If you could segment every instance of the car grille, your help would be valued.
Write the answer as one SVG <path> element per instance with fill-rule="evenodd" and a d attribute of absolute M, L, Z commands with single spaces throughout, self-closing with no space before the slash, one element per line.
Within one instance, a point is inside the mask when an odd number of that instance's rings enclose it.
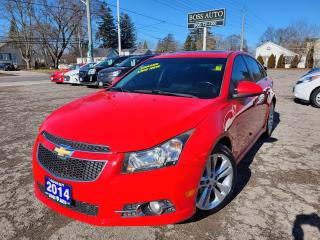
<path fill-rule="evenodd" d="M 64 159 L 59 157 L 53 152 L 44 147 L 43 145 L 39 144 L 37 154 L 37 158 L 42 167 L 46 169 L 50 173 L 56 177 L 70 180 L 79 181 L 94 181 L 99 176 L 103 169 L 107 161 L 98 161 L 69 158 Z"/>
<path fill-rule="evenodd" d="M 64 205 L 58 202 L 57 202 L 58 204 L 70 209 L 81 213 L 84 214 L 92 216 L 97 216 L 98 214 L 99 207 L 95 205 L 87 203 L 74 200 L 73 199 L 71 205 Z M 45 196 L 45 187 L 39 183 L 38 182 L 38 187 L 41 193 L 43 193 Z"/>
<path fill-rule="evenodd" d="M 56 145 L 65 145 L 69 146 L 75 150 L 89 152 L 110 152 L 110 148 L 107 146 L 91 144 L 82 143 L 64 139 L 53 135 L 49 133 L 44 131 L 42 134 L 46 139 Z"/>

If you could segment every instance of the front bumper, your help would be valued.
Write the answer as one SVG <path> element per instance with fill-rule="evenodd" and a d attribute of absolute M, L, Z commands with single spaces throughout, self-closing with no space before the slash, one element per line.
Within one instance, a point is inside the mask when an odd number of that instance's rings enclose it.
<path fill-rule="evenodd" d="M 64 76 L 60 76 L 62 77 L 51 77 L 51 81 L 54 82 L 59 83 L 63 83 L 64 81 Z"/>
<path fill-rule="evenodd" d="M 104 160 L 108 161 L 105 166 L 100 175 L 95 181 L 89 182 L 72 181 L 60 179 L 54 176 L 40 165 L 37 159 L 37 149 L 39 142 L 49 149 L 53 149 L 54 145 L 46 140 L 42 135 L 39 135 L 34 147 L 33 156 L 33 165 L 35 193 L 38 199 L 52 209 L 66 216 L 88 223 L 96 225 L 126 225 L 130 226 L 147 225 L 159 225 L 180 222 L 189 218 L 195 213 L 195 194 L 197 186 L 202 170 L 201 165 L 179 164 L 175 166 L 150 171 L 131 174 L 121 174 L 121 169 L 123 158 L 123 154 L 108 154 L 81 152 L 75 152 L 74 155 L 78 158 L 85 159 Z M 72 199 L 75 201 L 98 207 L 97 215 L 93 216 L 79 212 L 74 208 L 70 208 L 63 206 L 48 198 L 43 192 L 39 186 L 45 186 L 45 176 L 49 177 L 65 184 L 72 186 Z M 123 210 L 125 205 L 153 201 L 163 199 L 168 199 L 175 207 L 175 212 L 154 216 L 122 217 L 121 213 L 117 212 Z"/>
<path fill-rule="evenodd" d="M 293 89 L 294 97 L 301 100 L 305 101 L 309 101 L 310 99 L 310 91 L 307 85 L 309 84 L 307 83 L 302 83 L 300 84 L 296 84 L 294 88 Z"/>

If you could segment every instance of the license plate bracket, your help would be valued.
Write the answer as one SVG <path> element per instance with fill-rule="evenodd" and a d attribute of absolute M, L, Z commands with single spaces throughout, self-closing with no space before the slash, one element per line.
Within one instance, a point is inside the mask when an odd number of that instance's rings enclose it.
<path fill-rule="evenodd" d="M 72 201 L 72 187 L 68 185 L 55 180 L 49 177 L 45 176 L 45 194 L 50 198 L 55 201 L 64 205 L 71 205 Z"/>

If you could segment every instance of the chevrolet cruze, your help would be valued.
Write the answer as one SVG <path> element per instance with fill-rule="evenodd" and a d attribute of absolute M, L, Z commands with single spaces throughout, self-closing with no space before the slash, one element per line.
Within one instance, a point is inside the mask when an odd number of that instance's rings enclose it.
<path fill-rule="evenodd" d="M 76 100 L 51 113 L 40 127 L 33 151 L 33 170 L 36 196 L 47 206 L 64 215 L 85 222 L 98 225 L 156 225 L 180 222 L 196 214 L 216 212 L 228 203 L 233 192 L 237 175 L 237 165 L 261 135 L 271 136 L 274 124 L 274 112 L 276 100 L 272 87 L 272 82 L 261 65 L 253 57 L 241 52 L 186 52 L 160 55 L 152 58 L 131 70 L 110 88 Z"/>

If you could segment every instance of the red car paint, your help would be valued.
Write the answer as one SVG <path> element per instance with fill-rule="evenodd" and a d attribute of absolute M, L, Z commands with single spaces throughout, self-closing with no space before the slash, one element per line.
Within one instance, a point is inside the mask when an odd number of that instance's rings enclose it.
<path fill-rule="evenodd" d="M 52 82 L 61 83 L 65 82 L 64 81 L 64 73 L 66 73 L 70 71 L 69 69 L 64 69 L 57 71 L 51 74 L 50 78 Z"/>
<path fill-rule="evenodd" d="M 85 222 L 97 225 L 158 225 L 179 222 L 189 218 L 195 213 L 195 196 L 199 181 L 206 161 L 215 145 L 224 137 L 228 137 L 232 144 L 232 151 L 237 163 L 241 160 L 258 138 L 265 132 L 269 106 L 274 97 L 271 78 L 266 77 L 258 82 L 259 86 L 251 84 L 243 84 L 242 93 L 247 94 L 263 90 L 265 97 L 251 96 L 241 100 L 229 97 L 229 88 L 234 58 L 243 53 L 237 52 L 191 52 L 162 55 L 152 58 L 227 58 L 227 62 L 221 91 L 219 97 L 212 99 L 204 99 L 133 93 L 100 91 L 72 102 L 62 107 L 51 114 L 40 127 L 33 151 L 33 167 L 35 186 L 35 194 L 42 202 L 54 210 L 69 217 Z M 41 166 L 37 160 L 38 145 L 41 143 L 47 149 L 52 150 L 56 147 L 42 135 L 43 131 L 72 141 L 109 146 L 112 153 L 96 153 L 81 151 L 75 151 L 72 158 L 87 159 L 100 161 L 104 160 L 108 161 L 101 174 L 94 182 L 82 182 L 66 180 L 57 178 Z M 151 148 L 193 128 L 193 133 L 187 141 L 181 154 L 177 165 L 148 171 L 125 174 L 121 172 L 122 164 L 126 153 Z M 72 186 L 72 199 L 99 206 L 98 216 L 90 216 L 62 206 L 49 198 L 41 192 L 38 184 L 45 185 L 45 175 L 65 184 Z M 122 210 L 125 204 L 129 204 L 152 201 L 162 199 L 169 199 L 174 205 L 177 211 L 159 216 L 143 216 L 124 218 L 116 211 Z"/>

